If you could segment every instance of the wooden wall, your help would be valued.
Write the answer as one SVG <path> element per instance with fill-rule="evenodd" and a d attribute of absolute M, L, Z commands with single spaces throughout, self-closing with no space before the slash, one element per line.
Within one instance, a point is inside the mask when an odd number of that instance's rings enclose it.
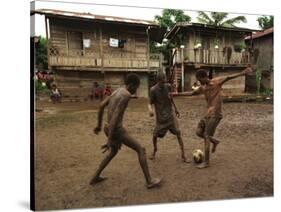
<path fill-rule="evenodd" d="M 91 94 L 93 83 L 97 82 L 101 85 L 106 85 L 104 84 L 109 83 L 113 90 L 125 85 L 125 81 L 126 73 L 124 72 L 118 72 L 106 71 L 103 73 L 95 71 L 82 71 L 64 70 L 66 71 L 60 70 L 56 71 L 55 83 L 57 84 L 58 88 L 62 90 L 63 95 L 70 98 L 76 98 L 83 99 L 87 98 Z M 138 97 L 148 97 L 148 73 L 143 72 L 138 74 L 140 78 L 141 82 L 140 86 L 138 90 Z"/>
<path fill-rule="evenodd" d="M 257 65 L 257 68 L 263 70 L 261 71 L 266 71 L 270 70 L 271 66 L 273 66 L 273 34 L 258 38 L 253 40 L 253 48 L 259 50 L 259 54 L 256 65 Z"/>
<path fill-rule="evenodd" d="M 49 51 L 49 64 L 52 66 L 60 66 L 69 67 L 73 66 L 84 67 L 97 67 L 120 68 L 147 68 L 149 64 L 153 67 L 159 67 L 160 65 L 159 60 L 152 60 L 150 64 L 148 62 L 149 55 L 148 48 L 148 39 L 145 27 L 135 26 L 129 26 L 117 24 L 103 23 L 96 23 L 88 21 L 81 21 L 49 18 L 50 28 Z M 123 48 L 109 47 L 109 39 L 111 38 L 126 40 Z M 90 48 L 84 48 L 82 43 L 84 39 L 91 39 L 91 44 Z"/>
<path fill-rule="evenodd" d="M 87 98 L 91 92 L 94 81 L 104 85 L 108 82 L 113 89 L 123 86 L 126 73 L 132 70 L 139 72 L 141 83 L 138 95 L 142 97 L 147 97 L 148 93 L 148 66 L 156 68 L 160 66 L 159 59 L 150 60 L 149 63 L 148 40 L 145 27 L 127 26 L 116 24 L 95 23 L 92 21 L 83 21 L 59 19 L 50 18 L 49 19 L 50 26 L 49 51 L 49 63 L 56 73 L 56 82 L 64 95 L 72 97 Z M 125 40 L 124 48 L 115 48 L 109 46 L 109 38 Z M 83 48 L 83 39 L 90 39 L 91 43 L 90 48 Z"/>
<path fill-rule="evenodd" d="M 245 60 L 248 60 L 247 52 L 242 53 L 234 51 L 234 45 L 243 43 L 244 39 L 243 34 L 233 32 L 223 31 L 217 31 L 217 33 L 207 33 L 192 30 L 184 32 L 184 39 L 183 43 L 185 47 L 183 51 L 183 56 L 186 61 L 199 63 L 206 64 L 227 64 L 228 62 L 225 55 L 223 51 L 225 47 L 232 47 L 232 55 L 230 60 L 230 64 L 238 64 L 249 63 Z M 194 51 L 195 46 L 200 39 L 202 46 L 199 50 Z M 180 48 L 177 55 L 177 63 L 182 61 Z M 215 49 L 215 46 L 218 39 L 218 47 L 220 48 Z"/>

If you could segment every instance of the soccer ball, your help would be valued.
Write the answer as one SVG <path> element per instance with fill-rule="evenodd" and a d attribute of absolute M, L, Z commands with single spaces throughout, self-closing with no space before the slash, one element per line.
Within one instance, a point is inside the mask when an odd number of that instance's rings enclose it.
<path fill-rule="evenodd" d="M 195 163 L 199 163 L 203 162 L 204 157 L 204 153 L 201 151 L 203 150 L 197 149 L 193 151 L 192 156 L 193 154 L 193 159 Z"/>

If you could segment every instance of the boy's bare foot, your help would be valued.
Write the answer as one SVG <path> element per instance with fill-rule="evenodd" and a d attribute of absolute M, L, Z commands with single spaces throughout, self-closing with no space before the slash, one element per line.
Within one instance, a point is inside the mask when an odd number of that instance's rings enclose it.
<path fill-rule="evenodd" d="M 153 154 L 148 158 L 151 160 L 155 160 L 155 154 Z"/>
<path fill-rule="evenodd" d="M 186 158 L 187 157 L 182 157 L 182 162 L 186 163 L 190 163 L 192 161 Z"/>
<path fill-rule="evenodd" d="M 90 185 L 94 186 L 94 185 L 107 179 L 106 177 L 96 177 L 98 178 L 94 178 L 90 181 Z"/>
<path fill-rule="evenodd" d="M 219 144 L 219 141 L 215 143 L 213 143 L 211 152 L 214 153 L 215 153 L 217 145 Z"/>
<path fill-rule="evenodd" d="M 202 163 L 196 166 L 196 168 L 202 169 L 205 168 L 209 167 L 209 163 L 203 162 Z"/>
<path fill-rule="evenodd" d="M 160 185 L 162 181 L 161 179 L 157 178 L 153 179 L 152 178 L 151 182 L 146 185 L 148 189 L 154 188 L 160 186 Z"/>

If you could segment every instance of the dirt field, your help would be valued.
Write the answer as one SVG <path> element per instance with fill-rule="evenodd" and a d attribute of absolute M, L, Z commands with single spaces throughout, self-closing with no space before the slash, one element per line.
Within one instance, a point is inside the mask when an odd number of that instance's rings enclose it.
<path fill-rule="evenodd" d="M 216 137 L 222 141 L 218 148 L 216 153 L 211 155 L 211 167 L 200 171 L 191 164 L 182 163 L 180 159 L 180 151 L 175 137 L 169 133 L 165 138 L 159 141 L 158 155 L 156 161 L 148 161 L 152 176 L 163 177 L 162 187 L 150 190 L 146 189 L 144 178 L 141 171 L 136 154 L 131 150 L 124 146 L 103 173 L 109 179 L 93 187 L 89 186 L 89 182 L 93 174 L 103 157 L 99 147 L 107 141 L 103 134 L 97 136 L 92 133 L 92 129 L 96 125 L 97 105 L 93 103 L 64 103 L 57 105 L 39 102 L 37 106 L 36 121 L 36 210 L 129 205 L 155 203 L 224 199 L 250 197 L 273 196 L 273 108 L 272 104 L 254 103 L 225 103 L 223 107 L 224 117 L 217 129 Z M 192 150 L 198 148 L 203 148 L 203 142 L 195 134 L 196 126 L 205 108 L 205 103 L 202 98 L 192 98 L 175 98 L 182 116 L 180 122 L 187 155 L 190 159 Z M 139 99 L 130 101 L 124 122 L 128 130 L 146 149 L 148 156 L 152 150 L 152 143 L 151 139 L 154 122 L 153 118 L 148 117 L 147 108 L 147 100 Z"/>

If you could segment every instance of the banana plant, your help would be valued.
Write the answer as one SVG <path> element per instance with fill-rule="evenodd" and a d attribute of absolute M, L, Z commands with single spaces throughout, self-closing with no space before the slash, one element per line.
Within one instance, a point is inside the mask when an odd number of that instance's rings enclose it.
<path fill-rule="evenodd" d="M 257 69 L 256 74 L 256 79 L 257 91 L 257 95 L 260 95 L 260 91 L 261 85 L 262 74 L 260 69 Z"/>

